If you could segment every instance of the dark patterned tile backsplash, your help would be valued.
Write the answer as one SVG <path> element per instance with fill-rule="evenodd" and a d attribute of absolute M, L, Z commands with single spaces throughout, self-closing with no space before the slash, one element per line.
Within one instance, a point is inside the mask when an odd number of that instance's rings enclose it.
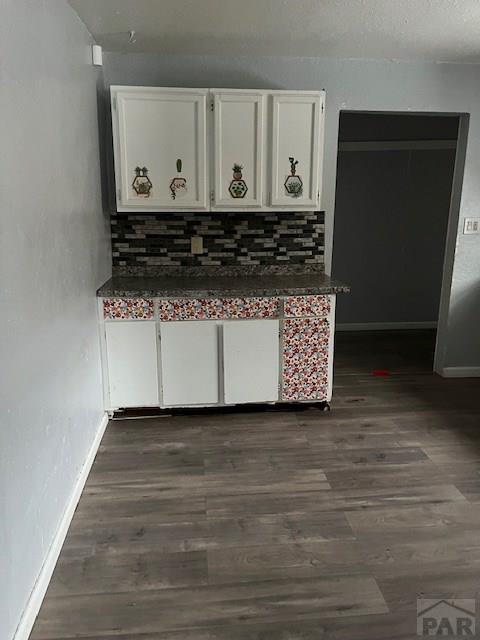
<path fill-rule="evenodd" d="M 235 265 L 323 264 L 324 248 L 324 212 L 308 212 L 242 213 L 187 213 L 111 214 L 113 263 L 114 267 L 135 267 Z M 204 251 L 202 255 L 192 255 L 190 251 L 191 236 L 202 236 Z"/>

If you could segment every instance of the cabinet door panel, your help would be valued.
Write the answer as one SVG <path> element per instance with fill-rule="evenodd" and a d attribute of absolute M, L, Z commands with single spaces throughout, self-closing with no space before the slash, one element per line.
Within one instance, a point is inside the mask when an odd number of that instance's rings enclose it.
<path fill-rule="evenodd" d="M 214 129 L 215 143 L 214 147 L 215 207 L 233 207 L 262 206 L 263 153 L 264 139 L 263 141 L 264 99 L 262 94 L 232 92 L 232 93 L 214 93 Z"/>
<path fill-rule="evenodd" d="M 129 88 L 124 90 L 112 90 L 112 99 L 115 106 L 112 112 L 115 147 L 115 168 L 118 206 L 129 208 L 154 210 L 160 208 L 206 208 L 206 166 L 206 90 L 176 92 L 160 89 L 141 89 Z M 148 170 L 145 176 L 144 167 Z"/>
<path fill-rule="evenodd" d="M 183 406 L 216 404 L 219 400 L 219 391 L 218 378 L 219 374 L 218 357 L 218 330 L 217 323 L 212 321 L 186 321 L 184 322 L 164 322 L 160 323 L 161 347 L 161 361 L 163 400 L 163 406 Z"/>
<path fill-rule="evenodd" d="M 330 401 L 332 396 L 334 339 L 335 295 L 322 296 L 300 296 L 287 298 L 286 303 L 290 308 L 290 317 L 284 319 L 282 341 L 283 351 L 282 400 L 290 402 L 295 401 Z M 317 304 L 308 302 L 307 298 L 317 298 Z M 305 317 L 305 313 L 312 313 L 311 317 Z"/>
<path fill-rule="evenodd" d="M 285 95 L 273 94 L 272 135 L 271 200 L 272 206 L 293 207 L 319 207 L 320 166 L 319 157 L 320 147 L 323 95 Z"/>
<path fill-rule="evenodd" d="M 110 402 L 110 408 L 130 407 L 155 406 L 159 404 L 158 391 L 158 375 L 156 330 L 154 321 L 126 321 L 124 322 L 107 322 L 105 325 L 108 374 Z"/>
<path fill-rule="evenodd" d="M 224 376 L 225 404 L 274 401 L 278 400 L 279 370 L 279 320 L 249 320 L 247 321 L 235 321 L 225 322 L 223 328 Z"/>

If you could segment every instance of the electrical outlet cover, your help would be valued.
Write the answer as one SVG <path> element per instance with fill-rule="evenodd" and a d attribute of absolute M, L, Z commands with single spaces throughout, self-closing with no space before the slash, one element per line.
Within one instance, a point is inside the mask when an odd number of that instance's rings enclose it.
<path fill-rule="evenodd" d="M 195 236 L 191 238 L 191 254 L 194 255 L 202 254 L 203 252 L 203 238 L 200 236 Z"/>
<path fill-rule="evenodd" d="M 464 225 L 463 234 L 480 234 L 480 218 L 464 218 Z"/>

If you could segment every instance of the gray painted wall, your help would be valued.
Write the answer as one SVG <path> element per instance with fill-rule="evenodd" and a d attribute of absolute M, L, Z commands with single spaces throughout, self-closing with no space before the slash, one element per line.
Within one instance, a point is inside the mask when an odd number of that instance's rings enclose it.
<path fill-rule="evenodd" d="M 344 324 L 384 322 L 437 322 L 455 155 L 454 149 L 432 150 L 412 150 L 368 151 L 340 151 L 338 155 L 333 264 L 333 271 L 339 279 L 349 282 L 352 288 L 351 295 L 339 297 L 337 304 L 337 322 Z M 458 117 L 390 116 L 345 113 L 341 115 L 339 140 L 358 140 L 456 140 Z"/>
<path fill-rule="evenodd" d="M 0 27 L 0 138 L 3 142 L 0 164 L 0 303 L 2 311 L 0 318 L 1 352 L 0 413 L 0 639 L 8 640 L 12 637 L 103 416 L 95 290 L 110 274 L 108 220 L 102 209 L 100 158 L 97 110 L 97 82 L 102 81 L 99 71 L 90 65 L 90 36 L 72 9 L 62 0 L 3 0 Z"/>
<path fill-rule="evenodd" d="M 393 111 L 420 111 L 471 114 L 463 190 L 460 206 L 460 219 L 455 221 L 454 235 L 461 225 L 463 216 L 479 216 L 480 180 L 480 68 L 474 65 L 423 64 L 382 61 L 299 58 L 268 58 L 108 53 L 105 57 L 105 79 L 107 87 L 111 84 L 208 87 L 310 89 L 325 88 L 327 93 L 326 112 L 324 183 L 322 206 L 326 211 L 326 262 L 328 271 L 331 266 L 339 110 Z M 480 339 L 478 335 L 478 319 L 480 315 L 480 236 L 464 236 L 458 233 L 457 241 L 453 242 L 455 257 L 451 291 L 444 297 L 448 310 L 448 317 L 441 328 L 446 337 L 446 346 L 442 360 L 443 366 L 480 366 Z"/>

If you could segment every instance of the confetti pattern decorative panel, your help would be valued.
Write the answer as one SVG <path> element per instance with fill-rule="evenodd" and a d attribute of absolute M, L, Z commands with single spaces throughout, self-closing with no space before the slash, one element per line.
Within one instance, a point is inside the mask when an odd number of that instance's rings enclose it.
<path fill-rule="evenodd" d="M 328 393 L 328 368 L 330 329 L 330 324 L 327 318 L 304 318 L 300 319 L 288 319 L 284 321 L 283 342 L 283 354 L 282 397 L 283 401 L 320 400 L 326 400 Z"/>
<path fill-rule="evenodd" d="M 285 317 L 324 317 L 329 315 L 331 307 L 330 303 L 330 299 L 328 295 L 308 295 L 304 296 L 291 296 L 285 299 L 285 304 L 284 311 Z"/>
<path fill-rule="evenodd" d="M 138 320 L 154 319 L 154 302 L 152 299 L 136 298 L 107 298 L 103 300 L 104 318 L 108 320 L 121 320 L 125 319 Z"/>
<path fill-rule="evenodd" d="M 210 320 L 233 319 L 264 318 L 274 318 L 279 316 L 279 298 L 223 298 L 219 299 L 187 299 L 159 300 L 159 317 L 162 321 L 185 320 Z"/>

